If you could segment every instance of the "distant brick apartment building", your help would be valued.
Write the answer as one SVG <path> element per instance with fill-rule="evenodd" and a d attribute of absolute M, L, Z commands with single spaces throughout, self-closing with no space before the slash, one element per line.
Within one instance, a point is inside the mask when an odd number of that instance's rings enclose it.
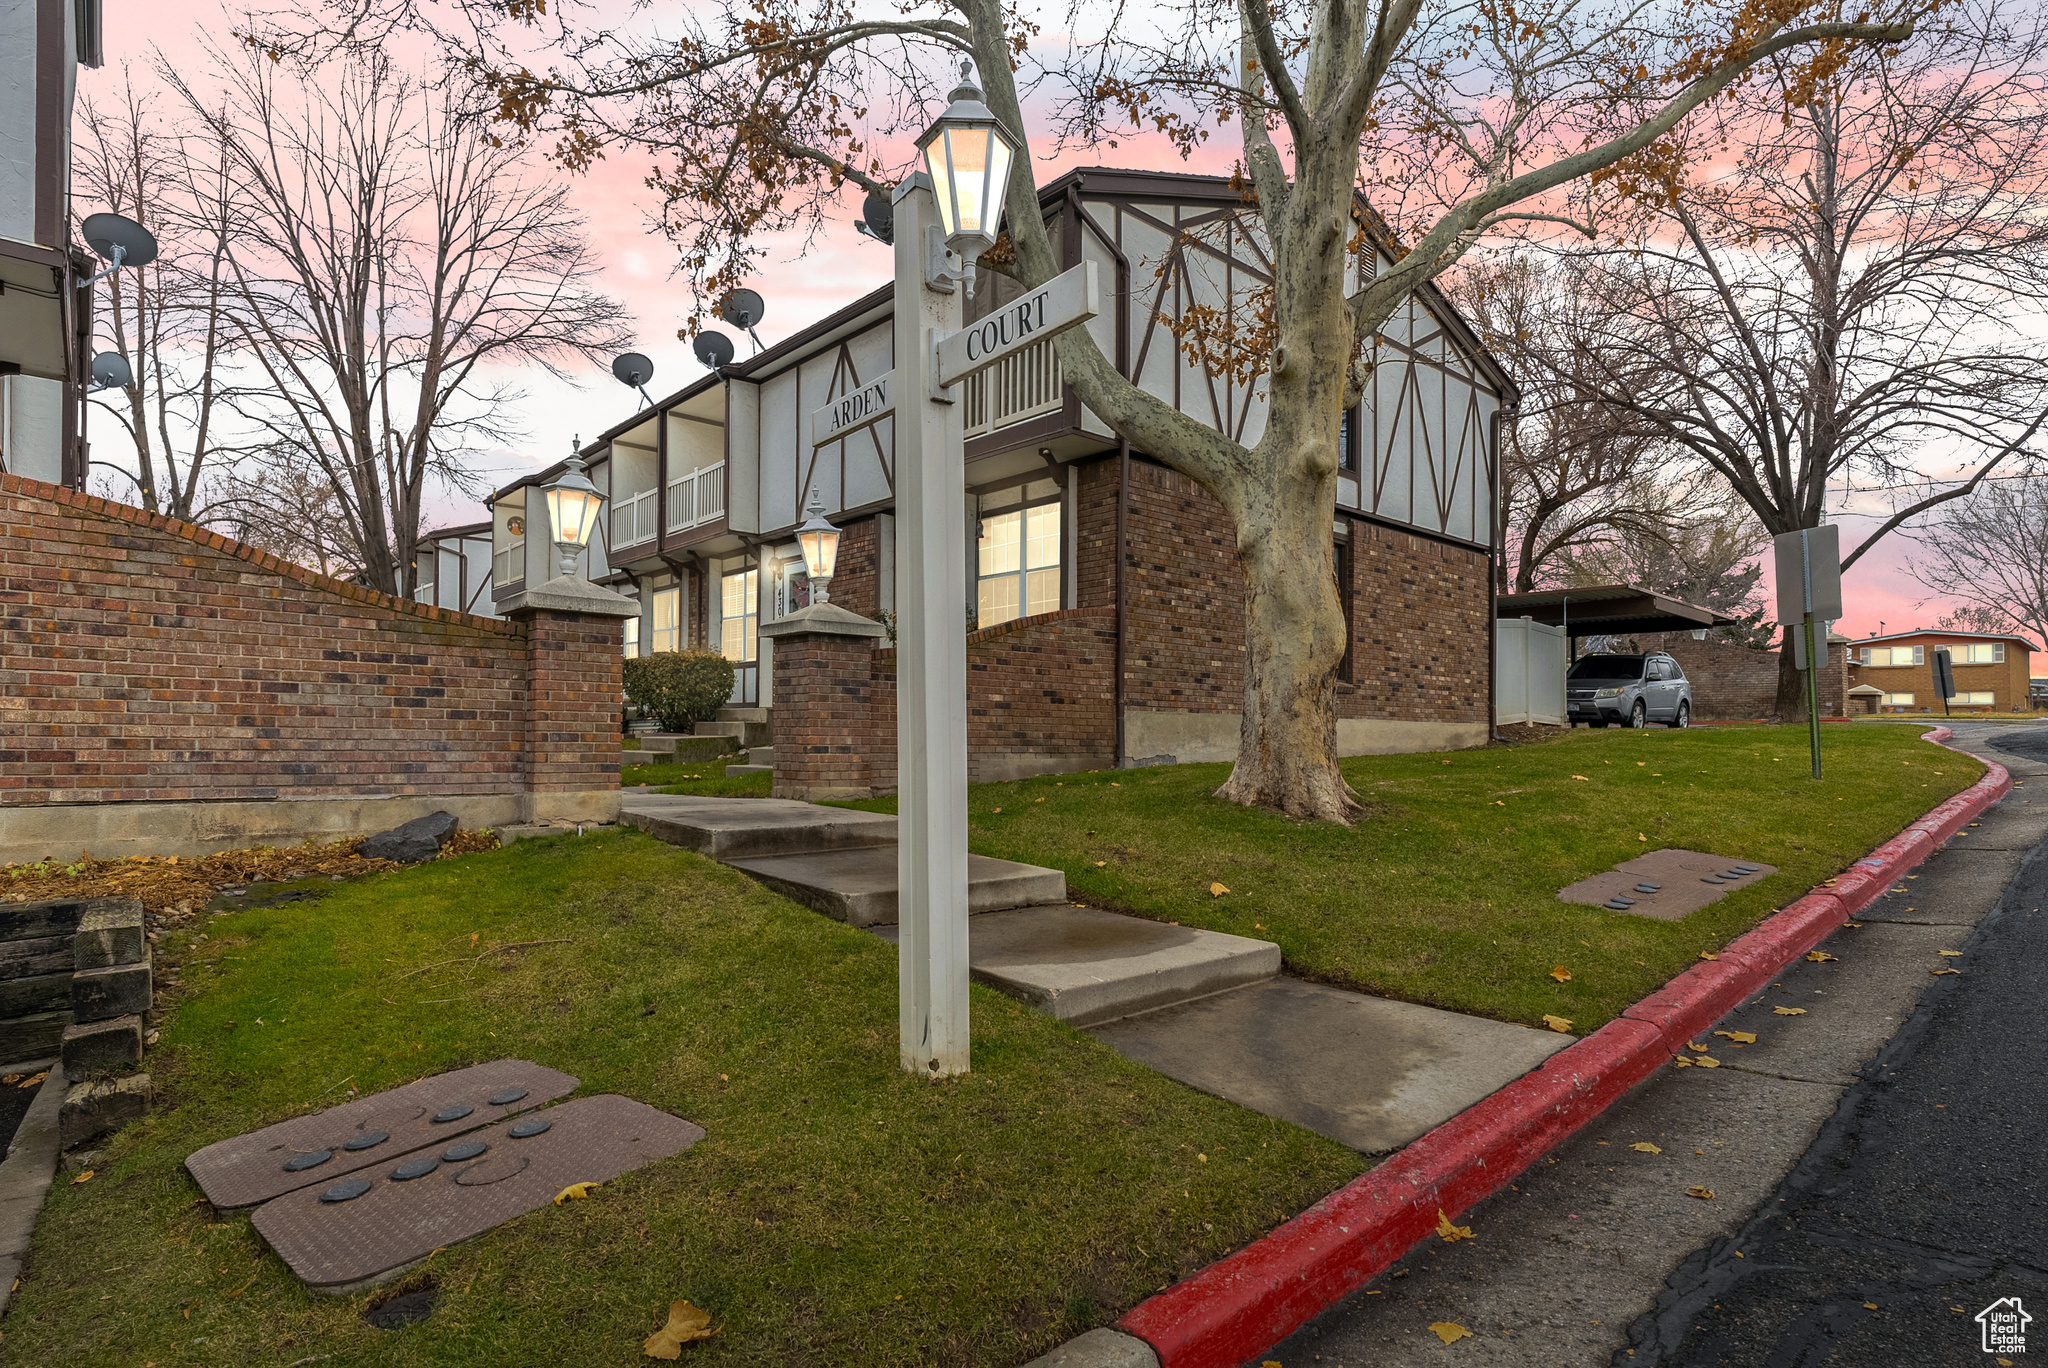
<path fill-rule="evenodd" d="M 1934 682 L 1933 652 L 1940 647 L 1949 648 L 1957 695 L 1946 701 L 1948 711 L 2009 712 L 2030 710 L 2030 657 L 2035 648 L 2024 637 L 2008 634 L 1920 629 L 1852 641 L 1848 700 L 1852 711 L 1876 713 L 1942 713 L 1944 701 Z"/>
<path fill-rule="evenodd" d="M 1245 613 L 1232 529 L 1224 510 L 1192 481 L 1120 442 L 1063 381 L 1050 344 L 1038 344 L 963 384 L 969 600 L 959 608 L 971 650 L 1042 662 L 1045 677 L 1032 684 L 986 660 L 970 672 L 971 713 L 1001 718 L 1002 773 L 1030 767 L 1033 746 L 1048 764 L 1229 760 L 1237 753 Z M 739 666 L 733 706 L 774 707 L 777 639 L 760 628 L 809 604 L 809 586 L 793 533 L 814 487 L 842 537 L 830 601 L 865 615 L 893 613 L 895 523 L 893 422 L 813 448 L 809 415 L 894 367 L 893 290 L 885 286 L 765 351 L 706 376 L 607 430 L 582 452 L 610 504 L 585 572 L 642 604 L 622 646 L 629 655 L 696 645 L 721 650 Z M 1347 416 L 1332 546 L 1352 643 L 1340 670 L 1338 750 L 1355 754 L 1482 744 L 1490 733 L 1493 604 L 1490 578 L 1500 414 L 1515 403 L 1514 383 L 1440 294 L 1427 287 L 1413 294 L 1376 338 L 1372 388 Z M 1136 384 L 1249 445 L 1266 421 L 1263 386 L 1212 373 L 1180 347 L 1166 321 L 1198 306 L 1238 310 L 1271 274 L 1241 192 L 1219 177 L 1091 169 L 1067 174 L 1041 189 L 1041 207 L 1066 265 L 1097 262 L 1109 307 L 1088 325 L 1102 349 Z M 484 559 L 453 548 L 487 530 L 492 595 L 508 600 L 548 569 L 542 489 L 559 467 L 518 480 L 492 494 L 488 528 L 456 529 L 435 545 L 434 602 L 468 610 Z M 1019 293 L 997 275 L 967 305 L 971 322 Z M 1084 677 L 1108 698 L 1072 714 L 1064 691 Z M 887 639 L 877 639 L 877 683 L 894 675 Z M 1374 275 L 1386 261 L 1367 244 L 1354 270 Z"/>

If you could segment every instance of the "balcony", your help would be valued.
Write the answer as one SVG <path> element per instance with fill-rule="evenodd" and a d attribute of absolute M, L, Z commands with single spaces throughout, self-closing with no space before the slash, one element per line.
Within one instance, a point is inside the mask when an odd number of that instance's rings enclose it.
<path fill-rule="evenodd" d="M 612 546 L 615 551 L 653 541 L 656 536 L 656 490 L 650 489 L 617 502 L 613 508 L 613 535 Z"/>
<path fill-rule="evenodd" d="M 1050 339 L 1023 349 L 964 382 L 965 436 L 971 439 L 1045 414 L 1059 411 L 1064 401 L 1062 372 Z"/>
<path fill-rule="evenodd" d="M 684 531 L 720 519 L 726 511 L 726 464 L 721 462 L 674 478 L 669 483 L 667 491 L 667 530 L 672 533 Z"/>
<path fill-rule="evenodd" d="M 513 541 L 493 553 L 493 583 L 495 587 L 502 587 L 523 580 L 525 571 L 524 544 L 523 539 Z"/>

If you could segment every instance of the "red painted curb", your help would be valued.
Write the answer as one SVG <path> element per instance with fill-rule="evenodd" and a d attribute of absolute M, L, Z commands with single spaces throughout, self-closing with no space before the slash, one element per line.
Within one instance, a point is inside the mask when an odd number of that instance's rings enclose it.
<path fill-rule="evenodd" d="M 1237 1368 L 1387 1268 L 1434 1229 L 1439 1211 L 1455 1216 L 1496 1191 L 1667 1062 L 1676 1046 L 1704 1031 L 1885 890 L 1898 877 L 2013 788 L 2009 772 L 1990 763 L 1979 782 L 1936 807 L 1822 888 L 1816 888 L 1726 947 L 1718 959 L 1690 969 L 1526 1075 L 1445 1123 L 1280 1228 L 1134 1307 L 1117 1327 L 1149 1343 L 1164 1368 Z M 1924 738 L 1941 745 L 1953 734 L 1937 726 Z"/>

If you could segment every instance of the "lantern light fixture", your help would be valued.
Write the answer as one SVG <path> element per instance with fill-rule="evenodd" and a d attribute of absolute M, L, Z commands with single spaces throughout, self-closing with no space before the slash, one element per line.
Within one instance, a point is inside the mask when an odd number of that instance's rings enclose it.
<path fill-rule="evenodd" d="M 825 519 L 823 502 L 817 486 L 813 485 L 810 498 L 805 510 L 808 519 L 797 529 L 796 535 L 804 556 L 806 571 L 811 587 L 812 602 L 821 604 L 829 601 L 827 586 L 835 571 L 840 531 Z"/>
<path fill-rule="evenodd" d="M 960 85 L 950 93 L 950 104 L 918 142 L 932 184 L 945 246 L 959 255 L 969 295 L 974 293 L 976 260 L 994 246 L 1011 170 L 1020 143 L 985 105 L 982 92 L 970 79 L 971 64 L 963 59 Z"/>
<path fill-rule="evenodd" d="M 575 574 L 579 556 L 589 548 L 605 498 L 585 475 L 583 462 L 577 450 L 579 437 L 572 441 L 572 450 L 562 474 L 546 488 L 545 495 L 553 540 L 558 551 L 561 576 Z"/>

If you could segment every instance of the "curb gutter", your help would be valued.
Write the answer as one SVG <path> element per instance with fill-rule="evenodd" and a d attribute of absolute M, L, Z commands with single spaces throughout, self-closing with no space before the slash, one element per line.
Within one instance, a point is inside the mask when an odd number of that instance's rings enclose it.
<path fill-rule="evenodd" d="M 1865 906 L 2013 787 L 2008 770 L 1989 762 L 1978 783 L 1933 808 L 1890 840 L 1724 948 L 1719 959 L 1690 969 L 1526 1075 L 1445 1123 L 1278 1229 L 1136 1306 L 1116 1326 L 1153 1347 L 1163 1368 L 1236 1368 L 1374 1277 L 1435 1230 L 1439 1210 L 1455 1217 L 1503 1186 L 1661 1067 L 1683 1043 L 1704 1031 Z M 1936 726 L 1923 739 L 1944 744 L 1953 733 Z"/>

